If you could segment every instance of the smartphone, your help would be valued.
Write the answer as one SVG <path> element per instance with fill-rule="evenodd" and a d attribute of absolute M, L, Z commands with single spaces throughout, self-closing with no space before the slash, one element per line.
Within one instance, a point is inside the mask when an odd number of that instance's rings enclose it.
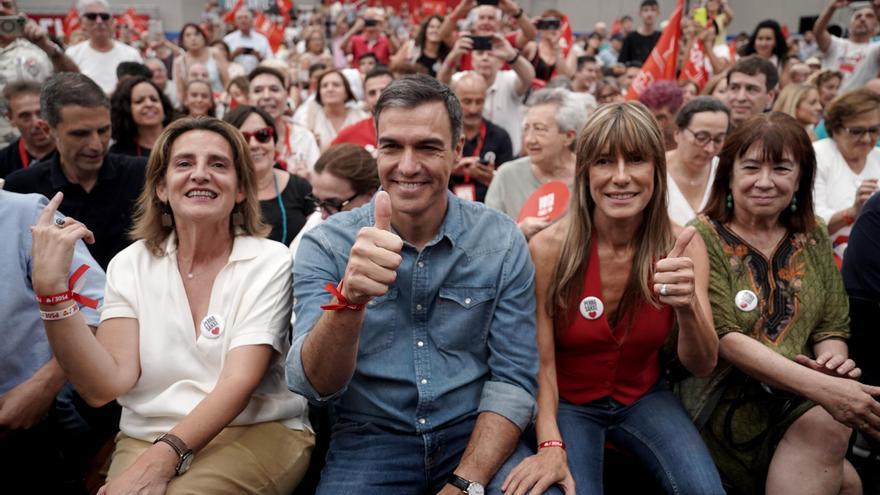
<path fill-rule="evenodd" d="M 492 37 L 488 36 L 483 36 L 469 35 L 473 42 L 472 50 L 477 51 L 484 51 L 492 49 Z"/>
<path fill-rule="evenodd" d="M 26 20 L 24 17 L 17 15 L 13 16 L 0 16 L 0 35 L 7 37 L 22 37 Z"/>
<path fill-rule="evenodd" d="M 245 54 L 252 54 L 254 53 L 254 49 L 249 47 L 245 47 L 242 49 L 242 53 Z"/>
<path fill-rule="evenodd" d="M 561 19 L 553 17 L 549 17 L 547 18 L 542 18 L 537 21 L 536 26 L 537 30 L 559 30 L 561 27 Z"/>
<path fill-rule="evenodd" d="M 378 25 L 379 21 L 375 19 L 365 19 L 364 22 L 364 26 L 367 27 L 373 27 Z"/>
<path fill-rule="evenodd" d="M 695 22 L 704 28 L 707 26 L 708 20 L 708 13 L 706 7 L 699 7 L 694 9 L 693 16 Z"/>
<path fill-rule="evenodd" d="M 477 0 L 477 5 L 491 5 L 496 6 L 499 4 L 499 0 Z"/>

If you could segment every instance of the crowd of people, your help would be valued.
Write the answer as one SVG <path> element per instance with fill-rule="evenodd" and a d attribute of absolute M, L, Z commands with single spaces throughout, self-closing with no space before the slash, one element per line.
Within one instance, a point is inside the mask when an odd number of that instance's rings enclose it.
<path fill-rule="evenodd" d="M 875 361 L 880 300 L 880 4 L 829 0 L 810 31 L 794 34 L 771 18 L 738 35 L 729 31 L 736 10 L 725 0 L 692 1 L 679 26 L 669 26 L 656 0 L 641 0 L 637 25 L 629 14 L 574 36 L 565 11 L 526 12 L 515 0 L 463 0 L 445 9 L 402 1 L 399 7 L 333 2 L 295 10 L 285 1 L 259 13 L 240 0 L 227 12 L 208 0 L 200 19 L 182 25 L 175 44 L 159 32 L 119 35 L 109 0 L 78 0 L 79 29 L 64 39 L 47 34 L 14 0 L 0 0 L 0 16 L 20 16 L 20 29 L 0 34 L 0 225 L 4 226 L 0 319 L 0 467 L 5 487 L 42 493 L 511 494 L 603 493 L 858 494 L 874 490 L 869 470 L 854 467 L 853 446 L 880 455 L 880 370 Z M 679 79 L 640 84 L 663 31 L 680 29 Z M 254 15 L 286 21 L 282 37 L 261 34 Z M 843 9 L 849 17 L 846 28 L 830 25 Z M 699 54 L 699 71 L 683 70 Z"/>

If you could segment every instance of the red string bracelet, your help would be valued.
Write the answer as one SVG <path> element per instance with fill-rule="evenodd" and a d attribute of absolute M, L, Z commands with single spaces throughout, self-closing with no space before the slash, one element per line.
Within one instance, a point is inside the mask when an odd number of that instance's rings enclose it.
<path fill-rule="evenodd" d="M 542 449 L 550 447 L 559 447 L 566 451 L 565 443 L 560 440 L 550 440 L 539 443 L 538 449 Z"/>
<path fill-rule="evenodd" d="M 337 298 L 337 304 L 330 304 L 322 305 L 320 309 L 324 310 L 337 311 L 337 310 L 348 309 L 356 311 L 364 310 L 365 304 L 357 304 L 351 303 L 345 298 L 341 292 L 344 283 L 341 281 L 338 286 L 334 287 L 332 283 L 328 282 L 325 286 L 325 290 Z"/>
<path fill-rule="evenodd" d="M 36 295 L 36 299 L 39 304 L 50 305 L 68 301 L 72 299 L 80 304 L 96 310 L 98 305 L 98 301 L 87 297 L 74 291 L 74 285 L 90 267 L 86 264 L 83 264 L 74 272 L 69 281 L 68 286 L 68 290 L 64 292 L 50 295 Z"/>

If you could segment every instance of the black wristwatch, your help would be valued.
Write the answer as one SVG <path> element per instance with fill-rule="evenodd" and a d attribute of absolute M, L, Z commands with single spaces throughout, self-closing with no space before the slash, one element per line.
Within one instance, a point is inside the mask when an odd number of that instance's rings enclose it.
<path fill-rule="evenodd" d="M 178 462 L 175 468 L 175 472 L 178 476 L 183 474 L 190 468 L 193 458 L 193 452 L 181 438 L 169 433 L 162 433 L 153 443 L 163 442 L 169 445 L 175 451 L 179 458 Z"/>
<path fill-rule="evenodd" d="M 447 482 L 447 483 L 457 488 L 462 491 L 462 493 L 469 495 L 484 495 L 484 487 L 480 483 L 468 480 L 454 474 L 451 474 Z"/>

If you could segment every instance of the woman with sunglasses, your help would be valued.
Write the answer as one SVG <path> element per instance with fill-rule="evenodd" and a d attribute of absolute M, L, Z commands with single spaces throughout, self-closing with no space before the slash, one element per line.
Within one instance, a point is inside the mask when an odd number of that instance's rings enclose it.
<path fill-rule="evenodd" d="M 680 225 L 685 225 L 697 215 L 706 204 L 718 161 L 717 154 L 721 148 L 729 128 L 729 111 L 725 104 L 716 98 L 708 96 L 700 96 L 683 106 L 675 117 L 675 128 L 673 135 L 677 148 L 666 153 L 668 190 L 668 208 L 670 220 Z"/>
<path fill-rule="evenodd" d="M 240 130 L 248 144 L 256 175 L 257 197 L 260 202 L 263 222 L 271 226 L 270 239 L 289 245 L 305 224 L 307 218 L 314 210 L 314 203 L 306 198 L 311 194 L 311 187 L 305 179 L 285 171 L 278 167 L 275 157 L 277 134 L 274 119 L 264 110 L 248 105 L 242 105 L 225 114 L 224 120 Z"/>
<path fill-rule="evenodd" d="M 851 228 L 868 198 L 878 190 L 878 179 L 880 175 L 880 151 L 876 147 L 880 131 L 880 96 L 867 89 L 859 89 L 844 94 L 834 99 L 826 109 L 825 124 L 830 137 L 814 142 L 817 164 L 817 172 L 813 195 L 816 212 L 827 224 L 839 263 L 842 259 Z"/>

